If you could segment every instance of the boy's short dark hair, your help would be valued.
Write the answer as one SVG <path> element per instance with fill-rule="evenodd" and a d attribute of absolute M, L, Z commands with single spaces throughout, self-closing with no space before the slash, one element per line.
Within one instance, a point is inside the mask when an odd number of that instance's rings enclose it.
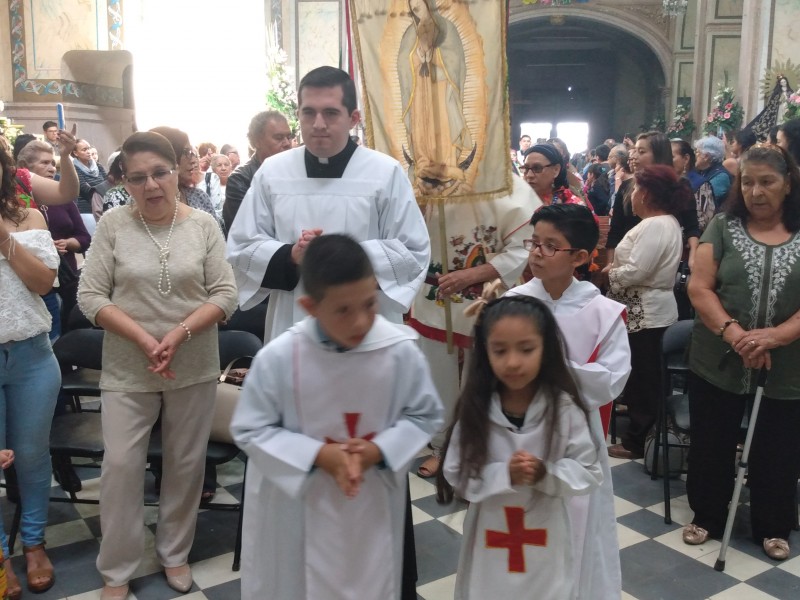
<path fill-rule="evenodd" d="M 45 121 L 42 126 L 42 129 L 45 133 L 49 128 L 54 127 L 58 127 L 57 123 L 53 121 Z"/>
<path fill-rule="evenodd" d="M 302 283 L 307 294 L 316 302 L 320 301 L 329 287 L 355 282 L 374 275 L 374 271 L 368 256 L 362 247 L 350 236 L 339 234 L 328 234 L 317 237 L 309 243 L 302 261 L 301 272 Z"/>
<path fill-rule="evenodd" d="M 584 206 L 576 204 L 554 204 L 545 206 L 535 212 L 531 220 L 531 225 L 536 225 L 540 220 L 552 224 L 568 241 L 572 248 L 584 249 L 591 254 L 597 246 L 599 239 L 599 228 L 590 210 Z"/>

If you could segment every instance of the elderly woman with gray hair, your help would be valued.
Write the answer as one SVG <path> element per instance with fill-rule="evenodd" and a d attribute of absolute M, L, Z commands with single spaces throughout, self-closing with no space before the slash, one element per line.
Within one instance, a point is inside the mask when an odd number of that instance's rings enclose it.
<path fill-rule="evenodd" d="M 715 136 L 707 136 L 697 140 L 694 144 L 696 158 L 695 168 L 703 183 L 708 182 L 713 192 L 716 209 L 715 213 L 719 211 L 729 192 L 732 182 L 732 177 L 723 165 L 726 155 L 726 150 L 724 142 Z"/>

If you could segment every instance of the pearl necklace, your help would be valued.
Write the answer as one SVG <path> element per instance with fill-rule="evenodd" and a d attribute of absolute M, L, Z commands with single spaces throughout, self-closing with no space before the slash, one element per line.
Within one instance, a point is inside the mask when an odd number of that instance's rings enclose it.
<path fill-rule="evenodd" d="M 170 248 L 169 248 L 178 212 L 178 206 L 179 196 L 175 203 L 175 209 L 166 242 L 163 246 L 155 239 L 146 222 L 140 209 L 139 212 L 140 218 L 148 235 L 159 251 L 160 271 L 157 286 L 159 293 L 164 296 L 171 293 L 171 281 L 169 276 L 168 259 Z"/>

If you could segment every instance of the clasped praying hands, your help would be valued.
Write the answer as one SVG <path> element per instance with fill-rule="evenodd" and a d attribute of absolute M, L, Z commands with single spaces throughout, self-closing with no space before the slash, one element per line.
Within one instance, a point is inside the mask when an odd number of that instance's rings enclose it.
<path fill-rule="evenodd" d="M 546 468 L 543 461 L 527 452 L 520 450 L 513 454 L 509 463 L 509 472 L 512 485 L 533 485 L 542 479 L 546 473 Z"/>
<path fill-rule="evenodd" d="M 318 454 L 315 464 L 331 475 L 348 498 L 353 498 L 358 495 L 364 472 L 381 461 L 381 452 L 377 445 L 370 441 L 360 438 L 352 438 L 344 442 L 333 442 L 325 444 Z"/>

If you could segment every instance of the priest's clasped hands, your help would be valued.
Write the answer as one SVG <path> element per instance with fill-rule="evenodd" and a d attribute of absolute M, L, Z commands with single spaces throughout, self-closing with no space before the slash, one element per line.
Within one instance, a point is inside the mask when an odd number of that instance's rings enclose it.
<path fill-rule="evenodd" d="M 513 454 L 509 463 L 509 474 L 512 485 L 533 485 L 542 479 L 546 473 L 546 468 L 544 462 L 540 459 L 524 451 L 520 450 Z"/>
<path fill-rule="evenodd" d="M 325 444 L 319 452 L 314 464 L 330 474 L 348 498 L 354 498 L 359 492 L 364 472 L 378 463 L 383 459 L 380 449 L 373 442 L 358 438 L 353 438 L 345 442 L 334 442 Z"/>

